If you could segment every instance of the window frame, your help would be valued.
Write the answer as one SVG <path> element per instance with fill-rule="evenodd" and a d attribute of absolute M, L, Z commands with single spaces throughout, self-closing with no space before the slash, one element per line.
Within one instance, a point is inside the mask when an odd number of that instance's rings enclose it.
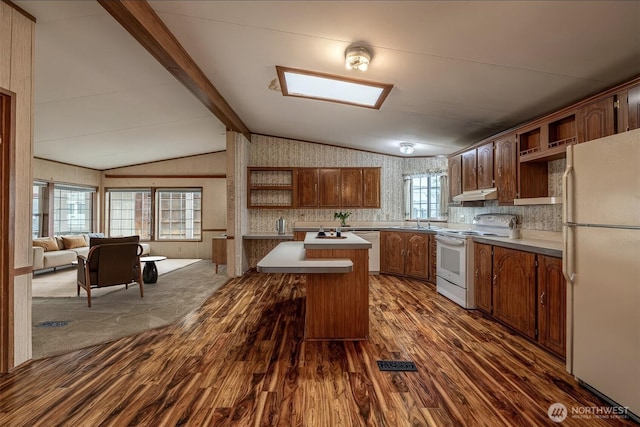
<path fill-rule="evenodd" d="M 105 188 L 105 206 L 104 210 L 105 226 L 105 233 L 111 237 L 111 203 L 109 194 L 112 192 L 127 192 L 142 191 L 149 192 L 151 205 L 150 208 L 150 234 L 149 239 L 143 239 L 141 235 L 141 241 L 156 242 L 200 242 L 204 241 L 202 224 L 203 220 L 204 192 L 202 186 L 188 186 L 190 187 L 178 186 L 174 187 L 168 186 L 149 186 L 138 186 L 134 187 L 111 187 Z M 179 191 L 192 192 L 200 192 L 200 237 L 192 239 L 185 238 L 163 239 L 159 238 L 160 217 L 159 208 L 159 194 L 163 192 L 181 192 Z"/>
<path fill-rule="evenodd" d="M 409 177 L 410 187 L 408 191 L 409 203 L 410 208 L 408 218 L 410 220 L 415 220 L 419 218 L 421 220 L 437 220 L 442 218 L 442 212 L 440 212 L 441 184 L 440 179 L 441 175 L 435 174 L 426 174 L 422 175 L 414 176 Z M 435 216 L 429 215 L 425 217 L 414 215 L 415 202 L 414 195 L 416 191 L 424 190 L 425 188 L 428 194 L 426 202 L 422 201 L 418 202 L 418 206 L 426 205 L 428 214 L 430 214 L 433 209 Z M 415 180 L 421 180 L 421 186 L 416 190 L 414 183 Z M 423 180 L 427 180 L 427 186 L 422 185 Z M 436 181 L 437 185 L 432 186 L 432 180 Z M 432 195 L 432 191 L 437 191 L 435 196 Z M 422 211 L 422 209 L 418 209 L 418 213 Z M 431 201 L 434 197 L 436 201 Z"/>

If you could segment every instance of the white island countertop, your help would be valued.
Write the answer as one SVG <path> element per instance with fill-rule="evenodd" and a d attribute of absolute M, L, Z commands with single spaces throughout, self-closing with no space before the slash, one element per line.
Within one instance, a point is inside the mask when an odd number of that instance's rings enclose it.
<path fill-rule="evenodd" d="M 303 242 L 284 242 L 279 244 L 261 260 L 257 264 L 257 271 L 267 273 L 348 273 L 353 271 L 353 262 L 349 259 L 313 259 L 309 260 L 305 259 L 305 250 Z"/>
<path fill-rule="evenodd" d="M 368 249 L 372 247 L 372 243 L 350 232 L 346 232 L 342 233 L 342 238 L 336 238 L 335 233 L 332 237 L 328 231 L 326 233 L 327 237 L 318 237 L 316 232 L 307 232 L 304 241 L 304 249 Z"/>

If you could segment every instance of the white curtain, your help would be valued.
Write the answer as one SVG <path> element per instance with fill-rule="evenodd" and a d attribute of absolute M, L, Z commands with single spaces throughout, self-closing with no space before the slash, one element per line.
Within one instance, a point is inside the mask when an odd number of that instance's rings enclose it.
<path fill-rule="evenodd" d="M 448 216 L 449 193 L 448 184 L 448 178 L 445 174 L 440 177 L 440 199 L 439 201 L 440 205 L 439 207 L 441 217 Z"/>
<path fill-rule="evenodd" d="M 403 176 L 404 182 L 403 188 L 404 192 L 404 218 L 409 220 L 411 211 L 411 193 L 410 195 L 411 187 L 411 176 Z"/>

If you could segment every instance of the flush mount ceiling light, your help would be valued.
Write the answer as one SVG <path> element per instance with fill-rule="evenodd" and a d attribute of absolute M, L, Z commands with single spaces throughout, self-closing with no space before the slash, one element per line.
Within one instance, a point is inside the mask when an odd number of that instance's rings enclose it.
<path fill-rule="evenodd" d="M 414 151 L 414 144 L 410 142 L 404 142 L 400 143 L 400 152 L 407 155 L 412 154 Z"/>
<path fill-rule="evenodd" d="M 348 47 L 345 53 L 345 60 L 346 68 L 350 70 L 366 71 L 372 56 L 370 52 L 366 47 L 359 45 L 353 45 Z"/>
<path fill-rule="evenodd" d="M 281 89 L 284 96 L 292 96 L 333 102 L 370 108 L 379 109 L 393 87 L 392 85 L 350 78 L 298 69 L 276 66 Z"/>

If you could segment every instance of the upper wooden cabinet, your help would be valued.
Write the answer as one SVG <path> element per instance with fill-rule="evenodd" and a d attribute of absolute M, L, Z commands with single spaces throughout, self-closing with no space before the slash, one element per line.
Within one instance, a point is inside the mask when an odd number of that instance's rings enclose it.
<path fill-rule="evenodd" d="M 364 190 L 363 181 L 363 172 L 361 168 L 343 168 L 341 171 L 341 185 L 340 189 L 341 205 L 343 207 L 363 207 L 363 188 Z"/>
<path fill-rule="evenodd" d="M 513 203 L 517 195 L 517 147 L 515 134 L 510 134 L 494 140 L 495 150 L 495 163 L 494 167 L 495 183 L 498 195 L 498 203 L 503 204 Z"/>
<path fill-rule="evenodd" d="M 477 190 L 477 151 L 473 149 L 462 154 L 462 191 L 468 191 Z"/>
<path fill-rule="evenodd" d="M 298 168 L 296 171 L 296 207 L 303 208 L 318 207 L 318 169 L 314 168 Z"/>
<path fill-rule="evenodd" d="M 340 183 L 341 173 L 340 169 L 337 168 L 333 169 L 319 169 L 319 174 L 318 207 L 340 207 Z"/>
<path fill-rule="evenodd" d="M 454 197 L 462 193 L 462 155 L 458 155 L 453 157 L 449 158 L 448 166 L 449 188 L 449 200 L 452 201 Z"/>
<path fill-rule="evenodd" d="M 616 131 L 615 126 L 616 122 L 615 109 L 615 101 L 613 96 L 611 96 L 585 105 L 577 110 L 577 122 L 578 144 L 607 136 L 613 135 Z"/>
<path fill-rule="evenodd" d="M 627 95 L 628 115 L 628 122 L 627 126 L 628 130 L 640 128 L 640 85 L 637 85 L 629 88 Z"/>
<path fill-rule="evenodd" d="M 380 167 L 368 167 L 366 168 L 295 168 L 295 199 L 294 208 L 380 208 Z"/>
<path fill-rule="evenodd" d="M 380 168 L 363 168 L 363 182 L 364 188 L 363 195 L 362 206 L 366 208 L 380 208 L 380 193 L 381 189 L 380 172 Z"/>
<path fill-rule="evenodd" d="M 462 185 L 463 191 L 469 191 L 488 188 L 492 188 L 494 184 L 494 176 L 493 163 L 494 159 L 493 146 L 493 141 L 477 148 L 466 152 L 462 154 Z"/>

